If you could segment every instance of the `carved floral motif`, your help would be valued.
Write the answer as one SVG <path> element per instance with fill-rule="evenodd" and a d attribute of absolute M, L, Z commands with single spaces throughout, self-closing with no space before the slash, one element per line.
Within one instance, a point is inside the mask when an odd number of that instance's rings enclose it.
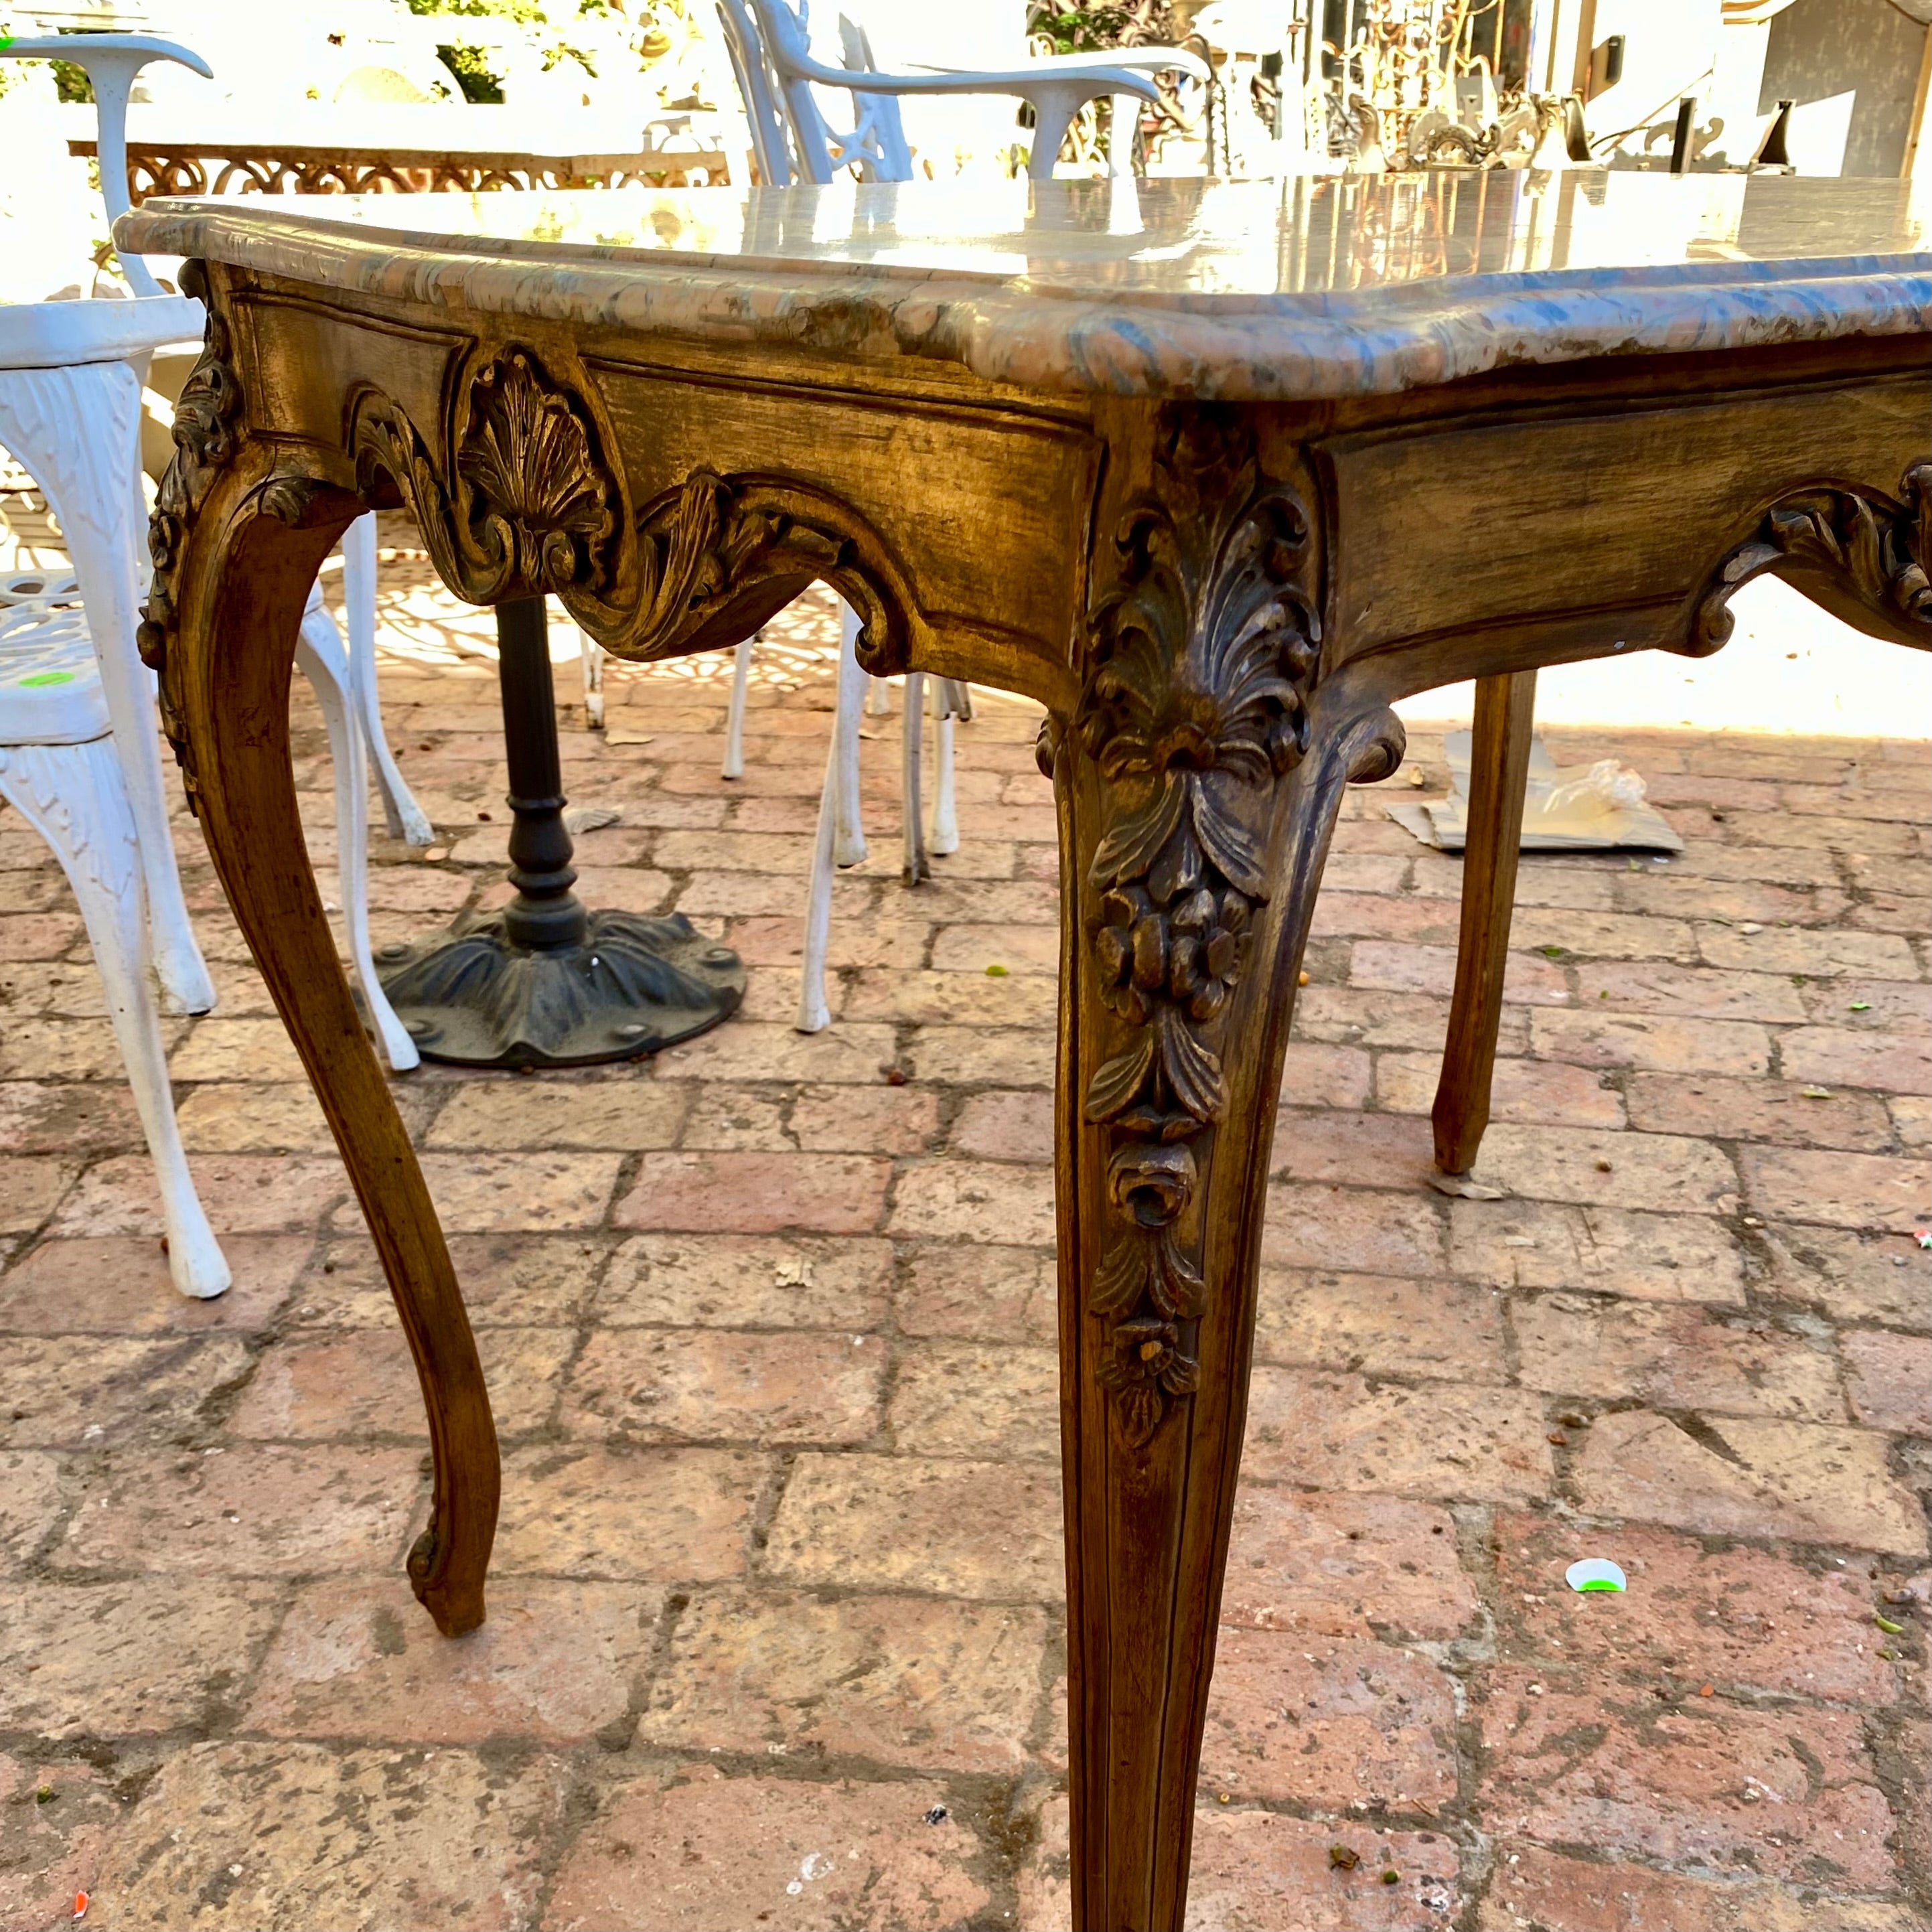
<path fill-rule="evenodd" d="M 233 458 L 241 440 L 242 392 L 232 365 L 228 326 L 210 304 L 202 352 L 183 387 L 172 432 L 175 452 L 160 481 L 149 524 L 148 544 L 153 571 L 136 639 L 143 662 L 160 675 L 160 699 L 164 728 L 182 768 L 190 807 L 196 804 L 196 787 L 184 728 L 172 696 L 166 657 L 179 620 L 176 602 L 183 544 L 217 475 Z M 178 280 L 183 292 L 208 300 L 205 265 L 191 260 L 184 263 Z"/>
<path fill-rule="evenodd" d="M 1727 556 L 1697 610 L 1693 643 L 1700 651 L 1714 651 L 1728 640 L 1733 626 L 1729 600 L 1746 581 L 1783 565 L 1832 580 L 1845 592 L 1895 627 L 1932 634 L 1932 460 L 1915 463 L 1904 476 L 1900 502 L 1831 486 L 1798 493 L 1770 508 L 1757 535 Z"/>
<path fill-rule="evenodd" d="M 1084 1119 L 1108 1131 L 1108 1226 L 1088 1306 L 1112 1325 L 1100 1378 L 1114 1395 L 1124 1435 L 1136 1448 L 1150 1441 L 1174 1400 L 1197 1385 L 1191 1332 L 1208 1306 L 1198 1211 L 1202 1141 L 1224 1112 L 1228 1086 L 1220 1050 L 1227 1010 L 1246 969 L 1256 910 L 1269 899 L 1268 848 L 1276 787 L 1308 749 L 1307 697 L 1318 665 L 1320 624 L 1304 584 L 1309 524 L 1300 502 L 1286 487 L 1258 487 L 1247 432 L 1194 418 L 1161 455 L 1156 494 L 1132 508 L 1118 531 L 1114 582 L 1095 604 L 1090 622 L 1091 669 L 1072 724 L 1099 774 L 1104 827 L 1088 874 L 1092 968 L 1102 1001 L 1128 1029 L 1125 1042 L 1093 1072 L 1084 1096 Z"/>

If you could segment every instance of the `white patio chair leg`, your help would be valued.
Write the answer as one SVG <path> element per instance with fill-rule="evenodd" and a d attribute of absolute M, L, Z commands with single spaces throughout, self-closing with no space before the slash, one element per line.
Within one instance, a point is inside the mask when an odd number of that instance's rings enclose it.
<path fill-rule="evenodd" d="M 1111 110 L 1109 136 L 1109 176 L 1132 178 L 1134 174 L 1134 152 L 1137 142 L 1142 103 L 1137 95 L 1126 94 L 1109 96 Z"/>
<path fill-rule="evenodd" d="M 916 885 L 931 875 L 924 829 L 922 768 L 925 704 L 925 674 L 910 671 L 905 675 L 903 745 L 904 879 L 907 885 Z"/>
<path fill-rule="evenodd" d="M 834 851 L 835 862 L 842 868 L 858 865 L 867 857 L 868 847 L 863 830 L 860 760 L 860 726 L 868 688 L 884 690 L 883 685 L 868 678 L 859 665 L 855 650 L 861 623 L 850 606 L 842 603 L 840 647 L 835 708 L 834 743 L 837 778 L 837 817 Z"/>
<path fill-rule="evenodd" d="M 368 913 L 367 810 L 368 776 L 363 740 L 349 685 L 350 666 L 333 620 L 321 601 L 319 590 L 313 592 L 296 644 L 296 664 L 311 686 L 323 714 L 334 767 L 338 859 L 340 898 L 356 978 L 385 1059 L 398 1072 L 412 1070 L 420 1064 L 419 1054 L 383 992 L 373 962 Z"/>
<path fill-rule="evenodd" d="M 124 758 L 112 736 L 80 744 L 0 748 L 0 794 L 43 835 L 58 858 L 79 904 L 103 984 L 109 1012 L 156 1172 L 171 1276 L 181 1293 L 195 1298 L 212 1298 L 228 1288 L 232 1277 L 196 1192 L 178 1132 L 150 974 L 151 944 L 142 874 L 140 838 L 124 780 Z"/>
<path fill-rule="evenodd" d="M 935 787 L 928 849 L 934 856 L 948 856 L 958 850 L 959 844 L 956 804 L 954 740 L 954 680 L 934 678 L 932 682 L 934 735 Z"/>
<path fill-rule="evenodd" d="M 828 748 L 826 770 L 821 792 L 808 892 L 796 1028 L 802 1033 L 814 1033 L 830 1025 L 831 1017 L 824 991 L 831 904 L 836 868 L 835 852 L 838 806 L 840 752 L 836 728 L 832 741 Z"/>
<path fill-rule="evenodd" d="M 1028 164 L 1028 176 L 1036 180 L 1052 180 L 1068 129 L 1082 106 L 1082 96 L 1075 87 L 1055 86 L 1034 90 L 1035 127 Z"/>
<path fill-rule="evenodd" d="M 62 368 L 0 371 L 0 442 L 34 477 L 60 524 L 88 616 L 106 706 L 125 773 L 124 794 L 134 814 L 152 937 L 151 957 L 164 1011 L 205 1012 L 214 1005 L 215 990 L 190 922 L 178 872 L 161 773 L 153 677 L 140 661 L 136 641 L 139 598 L 136 544 L 144 542 L 129 482 L 139 469 L 140 382 L 125 362 L 109 362 Z"/>
<path fill-rule="evenodd" d="M 580 626 L 578 628 L 582 671 L 585 726 L 587 730 L 602 730 L 605 724 L 604 674 L 606 652 Z"/>
<path fill-rule="evenodd" d="M 742 778 L 743 772 L 743 734 L 749 672 L 754 646 L 758 635 L 741 640 L 736 648 L 732 686 L 728 710 L 726 744 L 721 771 L 722 776 L 728 781 Z"/>
<path fill-rule="evenodd" d="M 868 715 L 876 716 L 889 716 L 891 711 L 890 688 L 885 679 L 873 679 L 869 682 L 866 693 L 866 710 Z"/>
<path fill-rule="evenodd" d="M 342 538 L 350 702 L 361 725 L 380 791 L 388 835 L 418 848 L 435 843 L 435 831 L 403 778 L 386 738 L 378 693 L 376 656 L 376 519 L 372 512 L 356 520 Z"/>

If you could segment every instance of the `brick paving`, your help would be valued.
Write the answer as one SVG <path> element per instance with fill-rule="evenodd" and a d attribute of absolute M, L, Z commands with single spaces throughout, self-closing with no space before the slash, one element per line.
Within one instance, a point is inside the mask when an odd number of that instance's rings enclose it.
<path fill-rule="evenodd" d="M 424 1510 L 424 1439 L 406 1353 L 322 1122 L 186 823 L 182 854 L 222 998 L 213 1017 L 169 1022 L 182 1126 L 238 1283 L 212 1306 L 173 1294 L 158 1248 L 152 1185 L 73 904 L 34 836 L 0 817 L 0 1919 L 122 1927 L 1060 1927 L 1066 1922 L 1064 1665 L 1048 1156 L 1058 861 L 1028 706 L 993 698 L 959 736 L 962 850 L 916 892 L 897 882 L 896 718 L 868 723 L 868 863 L 838 882 L 830 1032 L 790 1030 L 805 869 L 830 717 L 824 599 L 761 658 L 743 782 L 721 782 L 723 661 L 612 674 L 608 740 L 563 717 L 568 788 L 623 815 L 580 842 L 586 890 L 602 904 L 686 910 L 752 967 L 742 1016 L 650 1065 L 519 1079 L 426 1067 L 395 1086 L 457 1252 L 504 1436 L 506 1486 L 486 1629 L 446 1644 L 412 1604 L 401 1562 Z M 1928 917 L 1926 744 L 1568 730 L 1558 758 L 1624 757 L 1690 842 L 1682 858 L 1526 860 L 1486 1172 L 1508 1198 L 1451 1202 L 1427 1189 L 1427 1120 L 1456 934 L 1458 869 L 1352 796 L 1317 916 L 1274 1147 L 1252 1414 L 1203 1769 L 1190 1923 L 1210 1928 L 1904 1929 L 1927 1922 L 1928 1267 Z M 378 839 L 371 896 L 379 944 L 494 898 L 506 826 L 493 672 L 428 592 L 392 597 L 384 694 L 393 741 L 446 842 L 428 860 Z M 328 768 L 316 714 L 302 710 L 296 767 L 326 896 L 333 896 Z M 1562 1573 L 1584 1554 L 1622 1562 L 1627 1596 L 1576 1597 Z M 1410 762 L 1441 784 L 1440 740 L 1418 730 Z"/>

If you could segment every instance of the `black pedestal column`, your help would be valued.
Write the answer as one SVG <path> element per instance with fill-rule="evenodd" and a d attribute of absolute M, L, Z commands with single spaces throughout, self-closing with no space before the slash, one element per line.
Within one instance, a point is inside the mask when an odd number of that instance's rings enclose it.
<path fill-rule="evenodd" d="M 652 1052 L 714 1026 L 739 1006 L 746 974 L 736 952 L 698 934 L 681 914 L 658 918 L 617 911 L 589 912 L 574 892 L 573 844 L 566 825 L 545 604 L 539 596 L 497 606 L 500 682 L 512 814 L 508 877 L 518 892 L 502 910 L 418 944 L 386 946 L 376 956 L 384 990 L 425 1058 L 456 1064 L 509 1067 L 560 1066 L 620 1060 Z"/>

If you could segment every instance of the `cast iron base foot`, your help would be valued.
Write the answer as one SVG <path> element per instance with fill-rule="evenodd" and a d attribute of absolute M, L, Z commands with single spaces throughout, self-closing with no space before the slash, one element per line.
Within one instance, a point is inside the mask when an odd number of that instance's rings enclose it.
<path fill-rule="evenodd" d="M 377 952 L 378 977 L 424 1058 L 456 1064 L 509 1068 L 558 1066 L 620 1060 L 655 1052 L 715 1026 L 737 1008 L 746 990 L 746 970 L 735 952 L 698 934 L 681 914 L 659 917 L 604 910 L 588 914 L 586 936 L 579 943 L 538 950 L 515 946 L 506 938 L 500 914 L 417 944 L 387 946 Z"/>

